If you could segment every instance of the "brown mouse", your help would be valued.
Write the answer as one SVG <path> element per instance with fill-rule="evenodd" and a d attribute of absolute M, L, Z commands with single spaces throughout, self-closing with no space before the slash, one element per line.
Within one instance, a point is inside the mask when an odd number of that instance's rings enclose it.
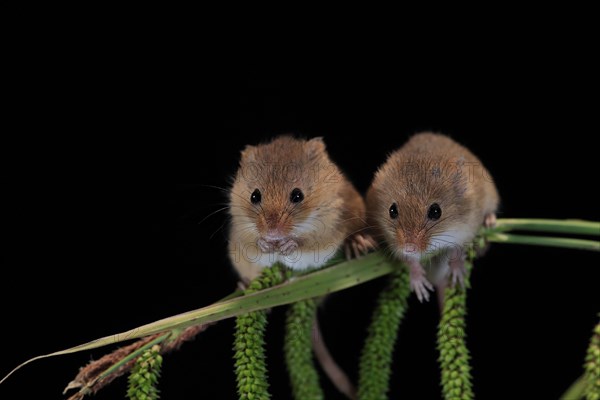
<path fill-rule="evenodd" d="M 473 239 L 482 225 L 491 226 L 495 224 L 499 196 L 491 176 L 476 156 L 463 146 L 444 135 L 432 133 L 421 133 L 412 137 L 399 149 L 390 154 L 387 160 L 377 171 L 367 194 L 368 221 L 377 228 L 377 232 L 393 255 L 405 261 L 409 265 L 411 287 L 420 301 L 429 299 L 429 291 L 434 288 L 427 278 L 424 266 L 429 267 L 429 275 L 436 284 L 451 275 L 454 284 L 458 281 L 463 282 L 466 245 Z"/>
<path fill-rule="evenodd" d="M 295 270 L 323 266 L 343 245 L 354 254 L 364 253 L 375 246 L 374 241 L 363 232 L 366 227 L 366 208 L 362 197 L 327 155 L 323 138 L 315 138 L 308 140 L 298 139 L 291 136 L 280 136 L 268 143 L 246 147 L 241 154 L 240 165 L 230 192 L 230 213 L 229 250 L 232 263 L 243 279 L 248 281 L 259 275 L 262 269 L 278 261 Z"/>

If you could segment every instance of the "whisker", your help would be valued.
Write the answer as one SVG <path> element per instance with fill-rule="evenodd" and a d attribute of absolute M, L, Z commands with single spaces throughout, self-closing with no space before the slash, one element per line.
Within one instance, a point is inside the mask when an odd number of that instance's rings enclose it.
<path fill-rule="evenodd" d="M 227 206 L 212 212 L 202 219 L 198 224 L 200 224 L 210 217 L 216 214 L 229 208 L 229 206 Z"/>

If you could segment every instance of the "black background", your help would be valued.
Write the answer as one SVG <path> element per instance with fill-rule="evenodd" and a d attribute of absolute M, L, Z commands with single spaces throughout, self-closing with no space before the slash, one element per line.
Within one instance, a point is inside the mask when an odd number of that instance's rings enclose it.
<path fill-rule="evenodd" d="M 468 74 L 439 76 L 434 69 L 422 79 L 398 80 L 338 74 L 313 79 L 293 76 L 278 80 L 239 80 L 228 76 L 210 77 L 200 84 L 177 78 L 177 74 L 151 89 L 141 81 L 112 92 L 95 88 L 103 98 L 83 95 L 72 111 L 45 114 L 52 126 L 77 132 L 75 138 L 61 140 L 60 135 L 44 140 L 59 146 L 33 167 L 38 178 L 4 185 L 2 269 L 2 375 L 23 360 L 138 326 L 157 319 L 210 304 L 233 291 L 237 283 L 226 256 L 226 212 L 203 219 L 225 203 L 225 192 L 208 186 L 227 188 L 242 148 L 288 131 L 305 137 L 324 136 L 330 155 L 364 193 L 378 165 L 413 133 L 427 129 L 447 133 L 475 152 L 495 177 L 502 200 L 500 217 L 577 218 L 599 220 L 598 199 L 590 190 L 597 185 L 598 165 L 597 150 L 588 139 L 598 128 L 588 123 L 591 108 L 578 91 L 586 83 L 575 75 L 539 74 L 537 67 L 523 70 L 473 77 Z M 479 398 L 513 398 L 515 393 L 534 398 L 557 398 L 581 373 L 584 354 L 600 306 L 598 254 L 580 251 L 496 244 L 476 265 L 469 296 L 468 343 L 472 356 L 475 391 Z M 233 320 L 217 324 L 165 360 L 160 387 L 164 399 L 203 398 L 236 399 L 231 353 Z M 395 351 L 390 398 L 440 398 L 435 336 L 438 316 L 435 302 L 420 305 L 412 296 Z M 358 358 L 374 301 L 383 279 L 332 295 L 319 310 L 325 339 L 338 362 L 356 380 Z M 110 350 L 105 348 L 36 362 L 20 371 L 0 387 L 0 393 L 18 393 L 20 397 L 60 398 L 60 393 L 81 366 Z M 281 350 L 285 307 L 273 310 L 267 335 L 271 390 L 274 400 L 291 398 Z M 122 398 L 126 390 L 123 378 L 94 398 L 100 399 Z M 342 399 L 324 379 L 328 399 Z"/>

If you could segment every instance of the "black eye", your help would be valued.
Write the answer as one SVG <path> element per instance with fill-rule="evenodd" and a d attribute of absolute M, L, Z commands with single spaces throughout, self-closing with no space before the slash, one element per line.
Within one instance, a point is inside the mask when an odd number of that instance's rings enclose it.
<path fill-rule="evenodd" d="M 259 189 L 255 189 L 251 196 L 251 201 L 253 204 L 257 204 L 260 203 L 261 199 L 261 193 Z"/>
<path fill-rule="evenodd" d="M 432 220 L 437 220 L 441 217 L 442 213 L 441 207 L 436 203 L 433 203 L 429 208 L 427 217 Z"/>
<path fill-rule="evenodd" d="M 398 213 L 397 204 L 395 203 L 393 203 L 390 208 L 389 210 L 389 214 L 392 219 L 394 219 L 398 217 Z"/>
<path fill-rule="evenodd" d="M 290 195 L 290 201 L 293 203 L 297 203 L 301 202 L 304 198 L 304 196 L 301 190 L 297 188 L 296 188 L 294 189 L 293 189 Z"/>

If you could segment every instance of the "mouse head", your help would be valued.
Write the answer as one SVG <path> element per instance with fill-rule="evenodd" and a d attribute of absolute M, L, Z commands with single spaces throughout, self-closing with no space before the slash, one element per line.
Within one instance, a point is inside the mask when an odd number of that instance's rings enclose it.
<path fill-rule="evenodd" d="M 457 229 L 469 208 L 467 176 L 463 171 L 464 160 L 460 159 L 447 160 L 442 163 L 424 158 L 394 159 L 393 154 L 376 174 L 368 196 L 369 217 L 379 228 L 386 241 L 396 256 L 405 259 L 418 259 L 427 252 L 443 247 L 454 246 L 457 238 Z"/>
<path fill-rule="evenodd" d="M 327 229 L 325 219 L 332 222 L 330 216 L 338 213 L 334 203 L 342 183 L 342 177 L 340 171 L 328 158 L 322 138 L 303 140 L 284 135 L 275 139 L 269 143 L 256 146 L 248 146 L 242 151 L 240 165 L 231 192 L 230 200 L 232 219 L 232 229 L 236 229 L 243 234 L 245 240 L 259 245 L 263 251 L 277 251 L 288 253 L 296 248 L 320 230 Z"/>

